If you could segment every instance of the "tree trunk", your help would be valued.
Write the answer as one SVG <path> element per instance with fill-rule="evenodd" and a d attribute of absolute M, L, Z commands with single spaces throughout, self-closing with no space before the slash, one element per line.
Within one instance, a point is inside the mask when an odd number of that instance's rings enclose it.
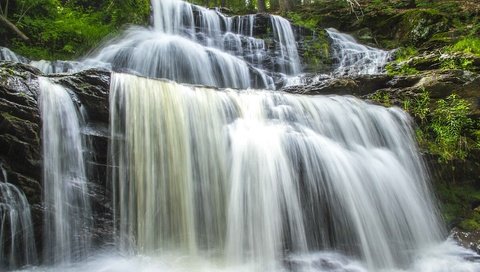
<path fill-rule="evenodd" d="M 287 12 L 292 10 L 293 5 L 292 0 L 279 0 L 280 4 L 280 11 L 283 12 Z"/>
<path fill-rule="evenodd" d="M 16 34 L 23 40 L 25 41 L 29 41 L 29 38 L 21 31 L 12 23 L 6 18 L 2 15 L 0 15 L 0 23 L 4 25 L 11 30 Z"/>
<path fill-rule="evenodd" d="M 266 7 L 265 0 L 257 0 L 257 9 L 259 13 L 265 13 L 266 11 Z"/>

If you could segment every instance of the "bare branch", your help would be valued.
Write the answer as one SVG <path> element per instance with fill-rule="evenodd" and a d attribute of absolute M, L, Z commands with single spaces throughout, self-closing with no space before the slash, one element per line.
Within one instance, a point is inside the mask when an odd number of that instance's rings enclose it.
<path fill-rule="evenodd" d="M 29 38 L 21 31 L 12 23 L 4 16 L 2 15 L 0 15 L 0 23 L 6 26 L 7 27 L 20 37 L 21 39 L 25 41 L 29 41 Z"/>

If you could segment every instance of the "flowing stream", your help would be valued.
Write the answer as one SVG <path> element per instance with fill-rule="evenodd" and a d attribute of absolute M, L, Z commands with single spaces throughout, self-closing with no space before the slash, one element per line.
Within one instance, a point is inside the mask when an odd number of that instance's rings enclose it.
<path fill-rule="evenodd" d="M 480 272 L 478 256 L 448 240 L 430 189 L 429 178 L 415 142 L 411 118 L 400 109 L 377 106 L 353 97 L 292 95 L 274 90 L 277 77 L 298 76 L 302 70 L 293 29 L 287 20 L 278 16 L 256 15 L 228 17 L 218 12 L 177 0 L 152 0 L 153 22 L 151 27 L 132 27 L 119 37 L 106 43 L 90 56 L 79 62 L 36 62 L 31 64 L 52 72 L 70 72 L 92 67 L 106 67 L 120 72 L 112 72 L 110 88 L 110 128 L 108 158 L 109 196 L 114 216 L 114 242 L 93 246 L 92 190 L 85 159 L 86 141 L 81 129 L 85 126 L 79 103 L 71 91 L 50 78 L 39 77 L 42 126 L 44 224 L 41 228 L 44 236 L 41 265 L 24 267 L 22 271 L 167 271 L 205 271 L 420 272 Z M 0 265 L 11 263 L 7 268 L 37 263 L 29 207 L 24 194 L 8 182 L 5 173 L 0 183 L 0 241 L 11 247 L 0 246 Z M 333 76 L 381 73 L 389 52 L 358 44 L 351 36 L 328 29 L 338 66 Z M 266 16 L 273 40 L 256 38 L 255 20 L 264 20 Z M 13 229 L 11 238 L 4 237 L 4 228 Z M 199 87 L 198 84 L 223 88 Z"/>

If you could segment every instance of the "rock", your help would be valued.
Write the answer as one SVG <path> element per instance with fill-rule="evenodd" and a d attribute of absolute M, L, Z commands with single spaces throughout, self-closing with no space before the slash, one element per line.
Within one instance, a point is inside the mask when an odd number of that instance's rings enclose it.
<path fill-rule="evenodd" d="M 474 251 L 478 254 L 480 254 L 480 230 L 470 232 L 466 231 L 463 231 L 458 228 L 453 228 L 450 233 L 450 237 L 453 239 L 461 246 Z"/>
<path fill-rule="evenodd" d="M 4 62 L 0 64 L 0 159 L 10 182 L 19 187 L 24 191 L 31 204 L 39 204 L 41 200 L 39 192 L 41 176 L 40 126 L 41 120 L 37 102 L 38 94 L 38 83 L 37 78 L 40 73 L 37 69 L 24 64 Z"/>
<path fill-rule="evenodd" d="M 38 209 L 32 209 L 32 217 L 34 226 L 41 226 L 43 210 L 41 206 L 42 196 L 42 190 L 41 179 L 42 175 L 41 154 L 41 144 L 40 140 L 41 130 L 41 123 L 40 114 L 37 101 L 39 90 L 37 77 L 41 74 L 39 70 L 24 64 L 8 62 L 0 62 L 0 165 L 6 173 L 7 180 L 25 193 L 29 203 Z M 35 228 L 34 234 L 37 241 L 41 241 L 42 233 L 40 228 Z M 41 243 L 36 246 L 40 247 Z"/>
<path fill-rule="evenodd" d="M 38 69 L 22 64 L 7 62 L 0 62 L 0 164 L 7 174 L 8 182 L 12 183 L 24 192 L 32 208 L 32 215 L 38 251 L 41 251 L 43 221 L 42 192 L 41 135 L 41 120 L 38 102 L 39 91 L 38 77 L 43 76 Z M 113 215 L 109 188 L 106 183 L 107 177 L 108 125 L 109 119 L 108 100 L 110 80 L 110 72 L 102 70 L 87 70 L 77 74 L 49 76 L 53 81 L 66 87 L 71 91 L 72 99 L 82 105 L 88 113 L 88 125 L 83 130 L 89 144 L 89 154 L 87 161 L 90 194 L 92 195 L 92 205 L 94 216 L 94 237 L 96 244 L 110 242 L 112 238 Z"/>
<path fill-rule="evenodd" d="M 108 110 L 109 100 L 110 71 L 105 70 L 91 69 L 71 75 L 55 75 L 51 77 L 58 83 L 72 90 L 77 96 L 83 106 L 85 106 L 90 121 L 108 124 L 109 108 Z"/>
<path fill-rule="evenodd" d="M 392 76 L 384 75 L 366 75 L 362 76 L 345 77 L 333 78 L 322 78 L 318 81 L 314 81 L 310 84 L 287 87 L 280 90 L 282 91 L 290 93 L 314 95 L 330 95 L 328 94 L 347 95 L 364 96 L 373 93 L 379 89 L 386 88 L 390 85 L 387 84 L 394 78 Z"/>
<path fill-rule="evenodd" d="M 64 86 L 74 93 L 77 103 L 84 107 L 87 114 L 87 125 L 83 132 L 87 139 L 89 153 L 86 157 L 87 174 L 89 181 L 89 188 L 91 196 L 94 225 L 93 233 L 94 243 L 99 245 L 113 241 L 113 210 L 110 196 L 111 194 L 107 181 L 107 172 L 109 125 L 109 93 L 111 72 L 105 70 L 91 69 L 74 74 L 58 75 L 52 75 L 51 77 L 56 83 Z"/>
<path fill-rule="evenodd" d="M 409 10 L 399 15 L 399 23 L 395 25 L 394 30 L 395 34 L 394 38 L 400 41 L 404 44 L 419 45 L 427 41 L 435 34 L 448 30 L 450 26 L 449 21 L 445 14 L 433 9 L 412 9 L 414 10 Z M 392 20 L 396 20 L 395 16 Z"/>

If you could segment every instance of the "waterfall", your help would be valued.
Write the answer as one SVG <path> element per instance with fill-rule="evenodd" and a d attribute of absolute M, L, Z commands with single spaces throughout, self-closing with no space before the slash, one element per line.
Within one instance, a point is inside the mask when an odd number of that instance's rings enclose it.
<path fill-rule="evenodd" d="M 347 34 L 341 33 L 334 29 L 332 28 L 326 30 L 332 42 L 332 54 L 337 66 L 333 74 L 342 75 L 353 75 L 376 74 L 384 73 L 384 67 L 391 57 L 391 52 L 363 45 L 359 43 L 351 36 Z"/>
<path fill-rule="evenodd" d="M 285 253 L 304 254 L 315 251 L 335 249 L 359 258 L 371 269 L 407 267 L 412 263 L 418 251 L 439 242 L 443 235 L 428 188 L 427 178 L 413 138 L 408 115 L 398 109 L 370 105 L 352 97 L 306 97 L 266 91 L 222 91 L 181 85 L 171 82 L 150 80 L 125 74 L 113 74 L 111 89 L 111 158 L 114 165 L 112 172 L 120 242 L 123 249 L 151 254 L 179 251 L 185 254 L 205 256 L 212 254 L 230 264 L 253 263 L 259 272 L 280 267 Z"/>
<path fill-rule="evenodd" d="M 67 73 L 74 72 L 80 70 L 80 63 L 75 61 L 51 61 L 42 60 L 38 61 L 31 61 L 29 64 L 34 67 L 35 67 L 45 74 Z"/>
<path fill-rule="evenodd" d="M 295 38 L 290 23 L 285 19 L 279 16 L 273 15 L 271 19 L 275 36 L 279 43 L 278 42 L 280 57 L 274 60 L 280 62 L 278 65 L 281 67 L 281 71 L 286 74 L 296 75 L 301 71 L 299 58 L 296 45 Z"/>
<path fill-rule="evenodd" d="M 92 215 L 89 200 L 85 167 L 85 159 L 83 153 L 85 148 L 81 134 L 81 119 L 67 89 L 57 84 L 52 83 L 48 78 L 39 78 L 40 93 L 39 102 L 42 119 L 43 176 L 44 202 L 45 207 L 44 224 L 44 258 L 47 262 L 60 263 L 67 263 L 82 260 L 87 256 L 91 241 Z"/>
<path fill-rule="evenodd" d="M 36 264 L 37 259 L 30 208 L 29 204 L 24 193 L 18 189 L 15 185 L 8 183 L 7 174 L 4 168 L 0 165 L 0 252 L 0 269 L 15 268 L 21 265 L 29 265 Z"/>
<path fill-rule="evenodd" d="M 47 77 L 39 77 L 39 103 L 42 120 L 42 143 L 44 224 L 39 229 L 43 235 L 43 267 L 25 267 L 25 271 L 79 272 L 88 271 L 128 272 L 132 271 L 313 272 L 439 272 L 480 271 L 480 262 L 466 261 L 479 257 L 447 240 L 430 188 L 429 179 L 415 141 L 411 118 L 401 109 L 373 105 L 354 97 L 294 95 L 274 90 L 279 78 L 294 77 L 302 72 L 294 31 L 289 22 L 281 17 L 261 14 L 229 17 L 220 12 L 177 0 L 152 0 L 152 27 L 133 26 L 80 62 L 46 61 L 30 62 L 45 73 L 72 72 L 92 67 L 112 68 L 109 97 L 110 125 L 107 172 L 108 179 L 105 198 L 90 204 L 92 191 L 86 173 L 85 117 L 73 92 Z M 36 264 L 30 207 L 22 191 L 8 181 L 4 172 L 0 184 L 0 268 L 13 269 L 24 264 Z M 329 29 L 337 69 L 330 75 L 318 75 L 319 80 L 340 75 L 381 74 L 390 52 L 358 44 L 351 36 Z M 92 233 L 110 232 L 112 226 L 93 226 L 93 210 L 97 214 L 106 216 L 97 221 L 107 225 L 112 215 L 115 242 L 104 242 L 100 248 L 92 245 Z M 14 58 L 7 50 L 1 49 L 0 58 Z M 259 33 L 258 24 L 263 24 L 266 33 Z"/>
<path fill-rule="evenodd" d="M 19 55 L 18 55 L 9 49 L 5 47 L 0 47 L 0 61 L 10 61 L 23 63 L 27 63 L 28 61 L 27 59 Z"/>
<path fill-rule="evenodd" d="M 251 15 L 228 17 L 218 11 L 208 9 L 179 0 L 151 0 L 153 24 L 150 28 L 134 26 L 125 31 L 122 35 L 106 43 L 92 54 L 79 61 L 33 61 L 29 63 L 46 74 L 76 72 L 90 68 L 103 68 L 117 70 L 128 70 L 150 77 L 171 79 L 177 82 L 244 89 L 248 88 L 275 89 L 274 80 L 288 75 L 293 76 L 301 73 L 301 66 L 294 34 L 290 22 L 282 17 L 272 15 L 266 27 L 271 29 L 271 37 L 265 37 L 273 44 L 268 47 L 265 40 L 256 36 L 254 30 L 257 16 L 261 17 L 266 15 Z M 0 51 L 0 58 L 17 61 L 14 54 L 6 48 Z"/>
<path fill-rule="evenodd" d="M 153 28 L 133 27 L 126 31 L 122 37 L 115 39 L 101 48 L 92 56 L 83 61 L 84 66 L 101 65 L 115 69 L 129 69 L 148 77 L 165 78 L 184 83 L 199 84 L 218 87 L 275 89 L 273 74 L 278 73 L 295 75 L 301 72 L 301 68 L 294 35 L 291 24 L 287 20 L 277 16 L 271 16 L 272 38 L 275 42 L 276 49 L 267 48 L 265 40 L 255 37 L 254 26 L 257 15 L 228 17 L 217 11 L 208 9 L 177 0 L 152 0 L 153 14 Z"/>
<path fill-rule="evenodd" d="M 28 64 L 38 69 L 43 73 L 47 74 L 64 73 L 69 73 L 79 71 L 86 68 L 98 66 L 102 66 L 94 63 L 87 63 L 83 66 L 80 62 L 74 61 L 46 61 L 48 60 L 31 61 L 26 58 L 22 56 L 17 54 L 9 49 L 4 47 L 0 47 L 0 61 L 9 61 L 21 63 Z"/>

